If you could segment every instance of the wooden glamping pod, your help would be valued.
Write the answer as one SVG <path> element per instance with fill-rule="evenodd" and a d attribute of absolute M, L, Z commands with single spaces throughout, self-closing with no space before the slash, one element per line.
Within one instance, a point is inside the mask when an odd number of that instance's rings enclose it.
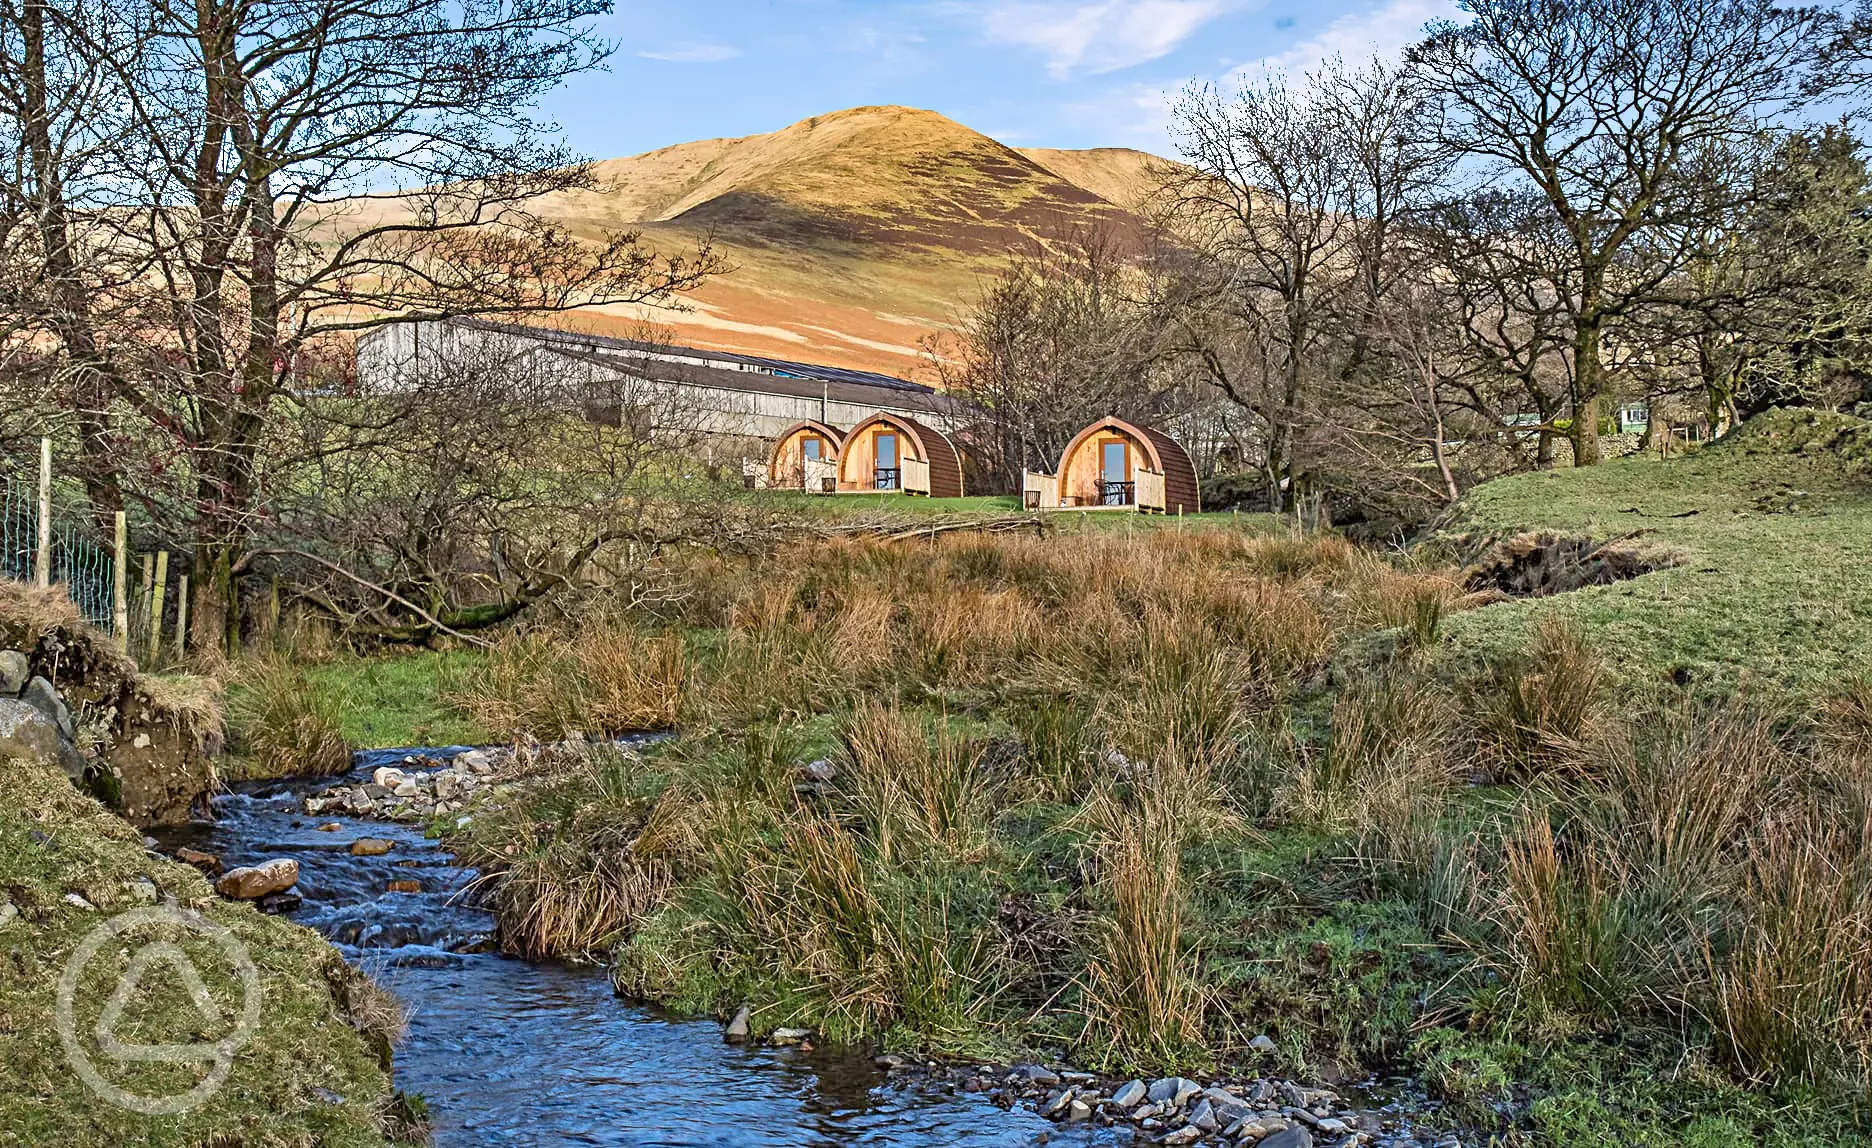
<path fill-rule="evenodd" d="M 1068 442 L 1055 475 L 1026 473 L 1024 485 L 1025 504 L 1032 509 L 1131 509 L 1169 513 L 1194 512 L 1200 509 L 1198 480 L 1194 466 L 1184 448 L 1162 432 L 1109 416 L 1088 426 Z"/>
<path fill-rule="evenodd" d="M 837 487 L 837 461 L 845 434 L 824 423 L 809 419 L 794 424 L 783 431 L 776 441 L 768 467 L 768 484 L 771 488 L 809 491 L 813 493 L 830 493 Z"/>
<path fill-rule="evenodd" d="M 963 495 L 961 457 L 953 442 L 945 434 L 906 416 L 879 412 L 855 426 L 847 435 L 838 455 L 838 492 L 899 491 L 936 497 L 959 497 Z"/>

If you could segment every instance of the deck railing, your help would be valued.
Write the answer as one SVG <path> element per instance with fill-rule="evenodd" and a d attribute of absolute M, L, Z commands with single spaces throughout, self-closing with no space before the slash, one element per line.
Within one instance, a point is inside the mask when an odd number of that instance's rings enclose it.
<path fill-rule="evenodd" d="M 1136 472 L 1135 489 L 1135 503 L 1141 510 L 1167 511 L 1167 498 L 1164 474 L 1141 469 Z"/>
<path fill-rule="evenodd" d="M 1106 506 L 1127 506 L 1135 503 L 1136 483 L 1128 481 L 1101 481 L 1100 486 L 1100 504 Z"/>
<path fill-rule="evenodd" d="M 1023 471 L 1023 505 L 1030 510 L 1057 508 L 1060 504 L 1059 493 L 1059 479 L 1055 476 L 1029 471 Z"/>
<path fill-rule="evenodd" d="M 829 493 L 836 490 L 837 464 L 827 459 L 805 458 L 803 462 L 802 475 L 802 488 L 809 493 Z"/>
<path fill-rule="evenodd" d="M 903 458 L 900 477 L 903 489 L 906 493 L 929 495 L 931 491 L 930 468 L 927 461 L 914 458 Z"/>
<path fill-rule="evenodd" d="M 897 490 L 901 488 L 901 468 L 873 467 L 873 483 L 872 490 L 885 491 Z"/>

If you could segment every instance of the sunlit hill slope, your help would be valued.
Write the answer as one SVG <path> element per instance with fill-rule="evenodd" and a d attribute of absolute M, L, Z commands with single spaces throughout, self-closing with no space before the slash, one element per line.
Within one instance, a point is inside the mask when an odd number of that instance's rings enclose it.
<path fill-rule="evenodd" d="M 1099 228 L 1121 237 L 1137 235 L 1138 221 L 1128 208 L 1150 185 L 1154 157 L 1126 149 L 1018 151 L 933 112 L 900 107 L 866 107 L 815 117 L 767 135 L 693 142 L 596 164 L 599 188 L 548 198 L 540 212 L 582 236 L 638 227 L 656 247 L 676 248 L 710 241 L 735 267 L 689 297 L 687 311 L 602 309 L 564 316 L 566 326 L 611 333 L 636 332 L 647 321 L 668 329 L 679 342 L 907 374 L 921 371 L 918 344 L 925 334 L 951 323 L 1013 250 L 1078 229 Z"/>

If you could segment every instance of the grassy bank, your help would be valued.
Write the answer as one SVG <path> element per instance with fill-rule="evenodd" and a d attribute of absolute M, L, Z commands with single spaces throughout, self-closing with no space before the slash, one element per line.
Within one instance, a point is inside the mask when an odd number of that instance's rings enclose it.
<path fill-rule="evenodd" d="M 1622 672 L 1585 627 L 1538 623 L 1480 666 L 1450 654 L 1465 633 L 1521 609 L 1467 593 L 1452 568 L 1402 566 L 1333 538 L 1298 540 L 1203 528 L 1175 533 L 827 542 L 785 551 L 750 566 L 700 559 L 685 571 L 687 593 L 657 613 L 585 618 L 577 630 L 510 640 L 464 678 L 463 703 L 487 727 L 550 737 L 569 729 L 679 726 L 683 735 L 641 756 L 596 751 L 557 763 L 522 798 L 482 809 L 455 844 L 492 874 L 507 945 L 525 955 L 606 955 L 623 992 L 718 1015 L 752 1002 L 757 1029 L 806 1024 L 834 1038 L 967 1055 L 1053 1054 L 1115 1071 L 1266 1067 L 1336 1078 L 1376 1069 L 1413 1071 L 1463 1120 L 1545 1143 L 1850 1143 L 1872 1049 L 1872 841 L 1864 840 L 1872 780 L 1856 729 L 1872 701 L 1843 682 L 1800 713 L 1769 697 L 1661 693 Z M 1265 1032 L 1279 1053 L 1250 1050 Z"/>
<path fill-rule="evenodd" d="M 1453 654 L 1478 661 L 1524 645 L 1543 618 L 1566 618 L 1590 633 L 1595 647 L 1622 675 L 1636 683 L 1677 682 L 1713 697 L 1743 688 L 1800 702 L 1825 693 L 1843 679 L 1872 670 L 1872 580 L 1864 577 L 1872 526 L 1872 424 L 1848 416 L 1792 410 L 1762 415 L 1716 444 L 1667 462 L 1632 457 L 1585 469 L 1525 474 L 1489 483 L 1473 491 L 1445 531 L 1445 536 L 1547 531 L 1584 534 L 1603 540 L 1623 537 L 1675 564 L 1644 578 L 1508 604 L 1451 621 L 1449 636 Z"/>
<path fill-rule="evenodd" d="M 311 931 L 217 898 L 197 871 L 147 853 L 134 829 L 74 789 L 58 770 L 21 762 L 0 763 L 0 900 L 18 913 L 0 913 L 0 1143 L 273 1146 L 373 1146 L 389 1144 L 411 1130 L 388 1075 L 390 1043 L 401 1023 L 393 1003 Z M 261 1009 L 253 1038 L 234 1056 L 226 1083 L 198 1108 L 173 1116 L 142 1116 L 94 1096 L 68 1062 L 55 1026 L 57 986 L 68 961 L 89 934 L 115 913 L 166 898 L 222 927 L 250 954 L 259 974 Z M 173 966 L 154 962 L 118 1026 L 120 1040 L 163 1044 L 220 1040 L 242 1008 L 243 993 L 233 967 L 214 943 L 193 932 L 164 932 L 154 925 L 104 946 L 86 967 L 74 997 L 79 1037 L 108 1083 L 142 1096 L 178 1095 L 202 1080 L 206 1063 L 114 1062 L 100 1052 L 90 1034 L 138 942 L 176 941 L 194 964 L 223 1023 L 207 1025 L 178 977 L 156 979 Z"/>

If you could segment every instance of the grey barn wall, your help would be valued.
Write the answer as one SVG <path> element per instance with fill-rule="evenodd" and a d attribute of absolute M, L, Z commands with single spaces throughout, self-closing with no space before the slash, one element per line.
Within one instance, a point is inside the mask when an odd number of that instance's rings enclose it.
<path fill-rule="evenodd" d="M 359 387 L 366 392 L 392 392 L 409 387 L 411 379 L 446 366 L 452 360 L 480 357 L 497 364 L 534 396 L 562 389 L 567 405 L 578 405 L 582 394 L 621 393 L 650 413 L 652 429 L 720 437 L 729 440 L 766 441 L 803 419 L 816 419 L 846 430 L 881 410 L 907 416 L 948 432 L 959 422 L 942 396 L 876 387 L 876 401 L 822 398 L 760 389 L 761 373 L 741 372 L 732 388 L 665 379 L 651 379 L 629 369 L 629 359 L 604 352 L 597 341 L 570 354 L 520 334 L 434 321 L 391 324 L 360 338 L 357 353 Z M 816 386 L 811 380 L 788 380 L 795 388 Z M 620 358 L 616 367 L 601 360 Z M 851 384 L 833 388 L 850 392 Z"/>

